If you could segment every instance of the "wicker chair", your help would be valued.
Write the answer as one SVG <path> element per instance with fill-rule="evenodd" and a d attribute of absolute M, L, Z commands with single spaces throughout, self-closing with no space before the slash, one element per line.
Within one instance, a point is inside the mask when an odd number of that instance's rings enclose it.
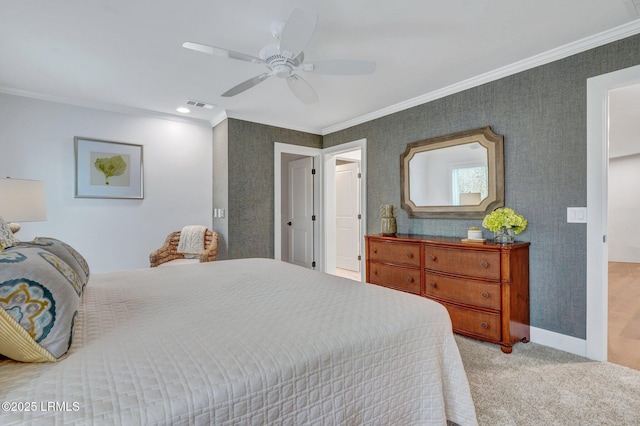
<path fill-rule="evenodd" d="M 185 259 L 184 254 L 176 252 L 177 250 L 180 238 L 180 231 L 176 231 L 169 234 L 161 248 L 151 253 L 149 257 L 151 267 L 156 267 L 160 265 L 174 260 Z M 215 232 L 207 229 L 205 233 L 204 244 L 204 251 L 200 254 L 199 262 L 208 262 L 216 260 L 218 248 L 218 234 Z"/>

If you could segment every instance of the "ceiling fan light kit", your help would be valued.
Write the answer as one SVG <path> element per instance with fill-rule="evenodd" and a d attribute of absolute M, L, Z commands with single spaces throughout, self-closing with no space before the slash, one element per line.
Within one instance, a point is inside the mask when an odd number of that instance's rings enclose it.
<path fill-rule="evenodd" d="M 375 71 L 375 62 L 366 60 L 342 59 L 326 60 L 317 62 L 304 63 L 304 49 L 313 35 L 317 22 L 317 15 L 309 11 L 297 8 L 293 10 L 286 22 L 278 21 L 271 24 L 271 33 L 279 42 L 267 45 L 260 50 L 258 57 L 218 47 L 192 42 L 183 42 L 183 47 L 200 52 L 237 60 L 264 65 L 270 70 L 239 84 L 220 95 L 224 97 L 235 96 L 253 87 L 272 76 L 278 77 L 286 80 L 291 91 L 299 100 L 306 104 L 317 102 L 319 98 L 314 88 L 296 72 L 301 71 L 337 75 L 357 75 L 370 74 Z"/>

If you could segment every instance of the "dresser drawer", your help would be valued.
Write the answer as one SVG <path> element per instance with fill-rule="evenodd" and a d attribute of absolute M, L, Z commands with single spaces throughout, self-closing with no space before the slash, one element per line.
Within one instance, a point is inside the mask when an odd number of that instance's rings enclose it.
<path fill-rule="evenodd" d="M 371 240 L 369 243 L 369 259 L 372 260 L 388 263 L 411 266 L 420 267 L 420 244 L 384 241 L 379 241 Z"/>
<path fill-rule="evenodd" d="M 425 284 L 424 295 L 428 297 L 432 296 L 441 299 L 472 305 L 478 307 L 499 310 L 501 309 L 501 288 L 499 283 L 484 282 L 450 277 L 428 272 L 425 272 Z"/>
<path fill-rule="evenodd" d="M 425 268 L 430 270 L 446 272 L 455 274 L 481 278 L 500 280 L 500 252 L 496 251 L 464 250 L 454 249 L 425 245 Z"/>
<path fill-rule="evenodd" d="M 500 314 L 496 314 L 482 311 L 477 311 L 461 307 L 447 303 L 441 303 L 446 307 L 450 315 L 454 331 L 463 334 L 469 334 L 492 340 L 497 342 L 501 340 L 500 319 Z"/>
<path fill-rule="evenodd" d="M 420 279 L 421 271 L 416 269 L 369 262 L 369 282 L 391 288 L 420 295 Z"/>

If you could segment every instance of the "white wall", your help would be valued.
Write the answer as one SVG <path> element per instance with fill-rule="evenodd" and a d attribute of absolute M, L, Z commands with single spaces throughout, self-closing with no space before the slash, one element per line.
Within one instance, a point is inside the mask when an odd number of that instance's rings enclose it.
<path fill-rule="evenodd" d="M 640 216 L 640 154 L 609 159 L 609 190 L 608 194 L 609 200 L 608 206 L 609 212 L 609 217 L 614 219 L 608 222 L 609 261 L 618 262 L 627 262 L 640 263 L 640 227 L 637 220 Z"/>
<path fill-rule="evenodd" d="M 44 222 L 21 223 L 22 229 L 16 236 L 22 240 L 30 240 L 36 236 L 54 237 L 69 243 L 85 256 L 93 273 L 149 267 L 148 254 L 162 244 L 167 234 L 186 225 L 199 224 L 212 227 L 212 128 L 208 126 L 105 111 L 9 95 L 0 94 L 0 177 L 45 180 L 48 220 Z M 74 198 L 75 181 L 74 135 L 143 145 L 144 177 L 144 200 Z"/>

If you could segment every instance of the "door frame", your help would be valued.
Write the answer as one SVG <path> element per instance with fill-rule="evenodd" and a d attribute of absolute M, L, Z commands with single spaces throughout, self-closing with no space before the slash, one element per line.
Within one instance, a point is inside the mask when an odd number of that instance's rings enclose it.
<path fill-rule="evenodd" d="M 587 258 L 586 357 L 600 361 L 606 361 L 608 349 L 608 244 L 607 240 L 608 210 L 608 195 L 609 143 L 608 127 L 609 115 L 609 90 L 640 83 L 640 65 L 587 79 Z"/>
<path fill-rule="evenodd" d="M 364 263 L 364 237 L 367 227 L 366 200 L 367 140 L 365 138 L 324 149 L 314 148 L 288 144 L 274 141 L 274 258 L 282 261 L 282 244 L 281 237 L 282 233 L 281 190 L 282 153 L 310 156 L 314 157 L 316 168 L 316 184 L 314 188 L 314 194 L 316 215 L 314 248 L 316 256 L 316 269 L 322 271 L 335 274 L 335 238 L 327 238 L 327 222 L 333 223 L 333 235 L 335 235 L 335 203 L 332 203 L 332 212 L 327 206 L 329 200 L 335 197 L 335 159 L 342 153 L 359 149 L 361 153 L 360 166 L 362 177 L 360 181 L 360 201 L 362 218 L 360 222 L 360 256 Z M 361 281 L 364 282 L 366 278 L 365 268 L 361 266 Z M 333 174 L 327 169 L 327 164 L 333 164 Z M 333 182 L 333 186 L 329 185 L 327 181 Z"/>
<path fill-rule="evenodd" d="M 362 219 L 362 207 L 360 204 L 360 186 L 361 177 L 355 176 L 351 175 L 351 178 L 348 183 L 349 189 L 353 189 L 355 184 L 357 196 L 357 204 L 356 211 L 352 213 L 361 217 L 356 218 L 357 230 L 357 256 L 360 256 L 357 260 L 357 272 L 361 272 L 362 264 L 362 255 L 360 245 L 361 235 L 360 222 Z M 335 197 L 331 197 L 337 200 L 340 186 L 338 182 L 339 169 L 342 167 L 350 167 L 352 171 L 354 167 L 358 174 L 361 174 L 361 170 L 360 159 L 355 160 L 346 155 L 340 155 L 336 157 L 335 168 L 336 168 Z M 336 255 L 335 259 L 336 263 L 336 272 L 338 268 L 338 244 L 337 242 L 339 238 L 337 213 L 340 206 L 336 203 L 335 207 L 336 219 Z M 357 151 L 351 151 L 344 154 L 349 154 Z M 342 164 L 337 163 L 342 161 L 346 162 Z M 358 157 L 360 157 L 360 152 L 358 149 Z M 347 267 L 346 270 L 353 270 Z"/>
<path fill-rule="evenodd" d="M 274 142 L 274 258 L 278 260 L 282 260 L 282 243 L 281 239 L 282 231 L 282 214 L 281 207 L 282 195 L 281 191 L 282 185 L 282 154 L 292 154 L 313 157 L 316 170 L 316 175 L 314 187 L 314 197 L 316 220 L 314 224 L 314 248 L 316 267 L 317 270 L 322 270 L 323 262 L 322 255 L 323 257 L 322 224 L 323 220 L 322 213 L 322 195 L 323 191 L 322 186 L 322 150 L 318 148 L 307 147 L 277 142 Z"/>
<path fill-rule="evenodd" d="M 328 148 L 323 150 L 324 194 L 324 231 L 323 233 L 325 246 L 324 255 L 325 262 L 324 267 L 324 271 L 331 274 L 335 274 L 336 270 L 336 236 L 335 176 L 336 172 L 335 168 L 336 160 L 343 153 L 351 151 L 360 150 L 360 171 L 361 175 L 360 184 L 360 206 L 362 218 L 360 221 L 360 250 L 361 262 L 364 262 L 364 236 L 367 228 L 366 199 L 367 192 L 366 188 L 367 154 L 367 139 L 358 140 Z M 364 267 L 364 263 L 361 263 L 360 273 L 362 282 L 366 281 L 366 272 Z"/>

